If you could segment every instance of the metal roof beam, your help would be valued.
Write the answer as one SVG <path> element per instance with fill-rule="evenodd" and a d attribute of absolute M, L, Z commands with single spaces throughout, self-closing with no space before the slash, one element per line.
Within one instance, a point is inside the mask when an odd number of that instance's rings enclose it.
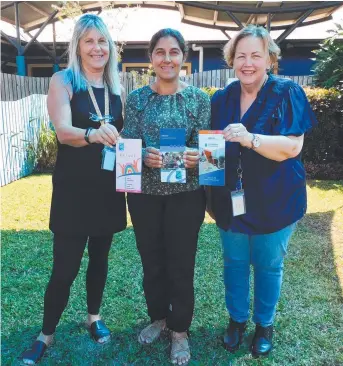
<path fill-rule="evenodd" d="M 295 5 L 292 7 L 282 7 L 270 6 L 258 8 L 251 8 L 228 5 L 229 6 L 209 4 L 209 2 L 195 1 L 176 1 L 176 3 L 192 7 L 195 7 L 209 10 L 228 11 L 235 13 L 254 14 L 280 13 L 302 12 L 308 10 L 309 6 L 308 4 L 304 5 Z M 313 10 L 334 7 L 338 7 L 343 4 L 343 1 L 320 1 L 311 3 L 311 7 Z"/>
<path fill-rule="evenodd" d="M 273 15 L 274 14 L 268 13 L 267 17 L 266 28 L 269 33 L 270 33 L 271 29 L 271 22 Z"/>
<path fill-rule="evenodd" d="M 249 24 L 257 18 L 257 15 L 255 14 L 251 14 L 248 19 L 246 23 L 247 26 Z M 256 4 L 256 8 L 260 8 L 262 6 L 263 2 L 264 1 L 260 1 Z"/>
<path fill-rule="evenodd" d="M 221 29 L 223 30 L 221 30 L 223 34 L 227 37 L 228 40 L 231 40 L 231 37 L 227 34 L 225 30 Z"/>
<path fill-rule="evenodd" d="M 31 45 L 41 33 L 49 23 L 55 16 L 59 11 L 60 10 L 56 10 L 52 13 L 51 13 L 47 19 L 43 24 L 39 30 L 33 37 L 25 47 L 23 51 L 23 54 L 25 54 L 25 53 Z"/>
<path fill-rule="evenodd" d="M 238 25 L 239 29 L 245 28 L 244 27 L 244 26 L 236 16 L 230 11 L 225 11 L 229 17 L 231 17 L 232 20 Z"/>
<path fill-rule="evenodd" d="M 315 9 L 310 9 L 301 15 L 301 17 L 291 26 L 287 29 L 277 38 L 275 42 L 278 44 L 279 44 L 291 33 L 299 26 L 299 24 L 303 23 L 303 22 L 314 10 Z"/>
<path fill-rule="evenodd" d="M 56 60 L 56 55 L 53 54 L 45 45 L 41 43 L 37 40 L 35 40 L 36 44 L 40 47 L 48 54 L 50 58 L 54 61 Z M 27 33 L 31 38 L 32 39 L 35 37 L 31 35 L 30 32 L 27 32 Z"/>
<path fill-rule="evenodd" d="M 13 46 L 18 50 L 18 46 L 16 42 L 1 30 L 0 29 L 1 35 L 1 37 L 3 37 Z"/>
<path fill-rule="evenodd" d="M 18 2 L 11 2 L 7 4 L 1 6 L 1 10 L 4 10 L 12 6 L 16 3 L 20 3 Z"/>
<path fill-rule="evenodd" d="M 67 54 L 69 50 L 68 46 L 61 56 L 57 57 L 56 62 L 57 63 L 59 63 Z"/>
<path fill-rule="evenodd" d="M 16 31 L 17 45 L 18 55 L 22 55 L 22 51 L 20 33 L 20 26 L 19 9 L 19 2 L 17 2 L 14 4 L 15 14 L 15 21 Z"/>

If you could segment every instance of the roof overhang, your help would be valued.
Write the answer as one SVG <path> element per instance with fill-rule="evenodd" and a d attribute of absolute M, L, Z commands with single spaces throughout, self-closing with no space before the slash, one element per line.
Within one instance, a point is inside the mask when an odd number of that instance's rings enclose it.
<path fill-rule="evenodd" d="M 180 11 L 182 22 L 194 25 L 222 30 L 238 30 L 248 24 L 256 24 L 266 26 L 272 30 L 284 30 L 293 26 L 298 22 L 297 26 L 304 26 L 330 20 L 333 12 L 343 5 L 343 1 L 228 1 L 119 1 L 103 2 L 79 1 L 82 12 L 95 11 L 101 11 L 103 6 L 109 5 L 113 8 L 131 6 L 135 6 L 166 9 Z M 55 10 L 52 6 L 59 6 L 61 1 L 1 1 L 1 20 L 16 25 L 16 19 L 14 6 L 17 2 L 20 8 L 19 15 L 20 27 L 26 32 L 39 28 L 46 22 Z M 56 21 L 64 15 L 57 13 L 54 19 L 49 20 Z"/>
<path fill-rule="evenodd" d="M 208 1 L 204 2 L 200 1 L 177 1 L 182 17 L 182 21 L 185 23 L 217 29 L 236 31 L 249 24 L 254 24 L 263 26 L 267 26 L 270 30 L 284 30 L 293 26 L 299 22 L 298 26 L 304 26 L 318 23 L 332 19 L 331 14 L 343 5 L 343 1 L 272 1 Z M 300 23 L 299 19 L 302 19 Z"/>

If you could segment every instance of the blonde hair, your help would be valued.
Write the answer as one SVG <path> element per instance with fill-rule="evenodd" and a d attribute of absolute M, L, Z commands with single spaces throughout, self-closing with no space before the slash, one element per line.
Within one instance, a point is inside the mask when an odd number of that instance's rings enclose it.
<path fill-rule="evenodd" d="M 239 31 L 224 47 L 223 52 L 224 58 L 229 67 L 233 67 L 233 63 L 238 42 L 242 39 L 248 37 L 255 37 L 261 39 L 265 45 L 268 51 L 270 60 L 272 66 L 277 63 L 278 58 L 280 54 L 280 49 L 276 43 L 274 42 L 269 33 L 266 29 L 260 26 L 252 25 L 248 25 L 248 26 Z"/>
<path fill-rule="evenodd" d="M 109 44 L 109 58 L 104 70 L 104 79 L 108 86 L 112 94 L 120 95 L 121 91 L 120 80 L 118 68 L 116 44 L 113 41 L 107 27 L 101 18 L 93 14 L 85 14 L 79 18 L 75 25 L 72 37 L 69 46 L 69 60 L 68 67 L 66 70 L 66 82 L 72 82 L 73 91 L 77 92 L 80 91 L 87 90 L 87 82 L 82 69 L 82 62 L 78 53 L 80 40 L 86 33 L 92 29 L 95 29 L 101 33 L 107 40 Z"/>

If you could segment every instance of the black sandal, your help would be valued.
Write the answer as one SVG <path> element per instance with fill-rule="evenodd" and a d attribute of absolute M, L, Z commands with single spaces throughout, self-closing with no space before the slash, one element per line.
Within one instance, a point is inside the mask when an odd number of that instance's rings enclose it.
<path fill-rule="evenodd" d="M 24 352 L 21 357 L 24 363 L 24 364 L 33 365 L 39 362 L 42 357 L 47 349 L 47 345 L 44 342 L 37 340 L 33 343 L 32 347 Z"/>
<path fill-rule="evenodd" d="M 98 321 L 94 321 L 90 326 L 90 332 L 93 339 L 98 343 L 102 344 L 106 343 L 111 339 L 109 339 L 104 342 L 99 342 L 100 339 L 111 336 L 111 332 L 110 331 L 102 320 L 96 320 Z"/>

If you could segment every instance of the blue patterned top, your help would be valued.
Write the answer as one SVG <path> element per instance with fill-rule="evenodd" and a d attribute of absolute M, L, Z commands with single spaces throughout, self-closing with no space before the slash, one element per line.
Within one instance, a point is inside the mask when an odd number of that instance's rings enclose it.
<path fill-rule="evenodd" d="M 171 95 L 161 95 L 156 92 L 149 86 L 146 86 L 131 92 L 127 99 L 125 111 L 124 127 L 121 136 L 125 138 L 131 138 L 142 139 L 143 153 L 144 157 L 146 147 L 160 148 L 160 128 L 184 128 L 186 131 L 186 146 L 192 148 L 198 148 L 198 131 L 210 128 L 211 107 L 208 95 L 196 87 L 188 86 L 181 91 Z M 198 168 L 187 169 L 186 176 L 187 176 L 186 183 L 161 183 L 160 169 L 156 168 L 149 168 L 143 164 L 142 181 L 142 193 L 156 195 L 166 195 L 195 190 L 199 188 L 198 177 Z"/>

